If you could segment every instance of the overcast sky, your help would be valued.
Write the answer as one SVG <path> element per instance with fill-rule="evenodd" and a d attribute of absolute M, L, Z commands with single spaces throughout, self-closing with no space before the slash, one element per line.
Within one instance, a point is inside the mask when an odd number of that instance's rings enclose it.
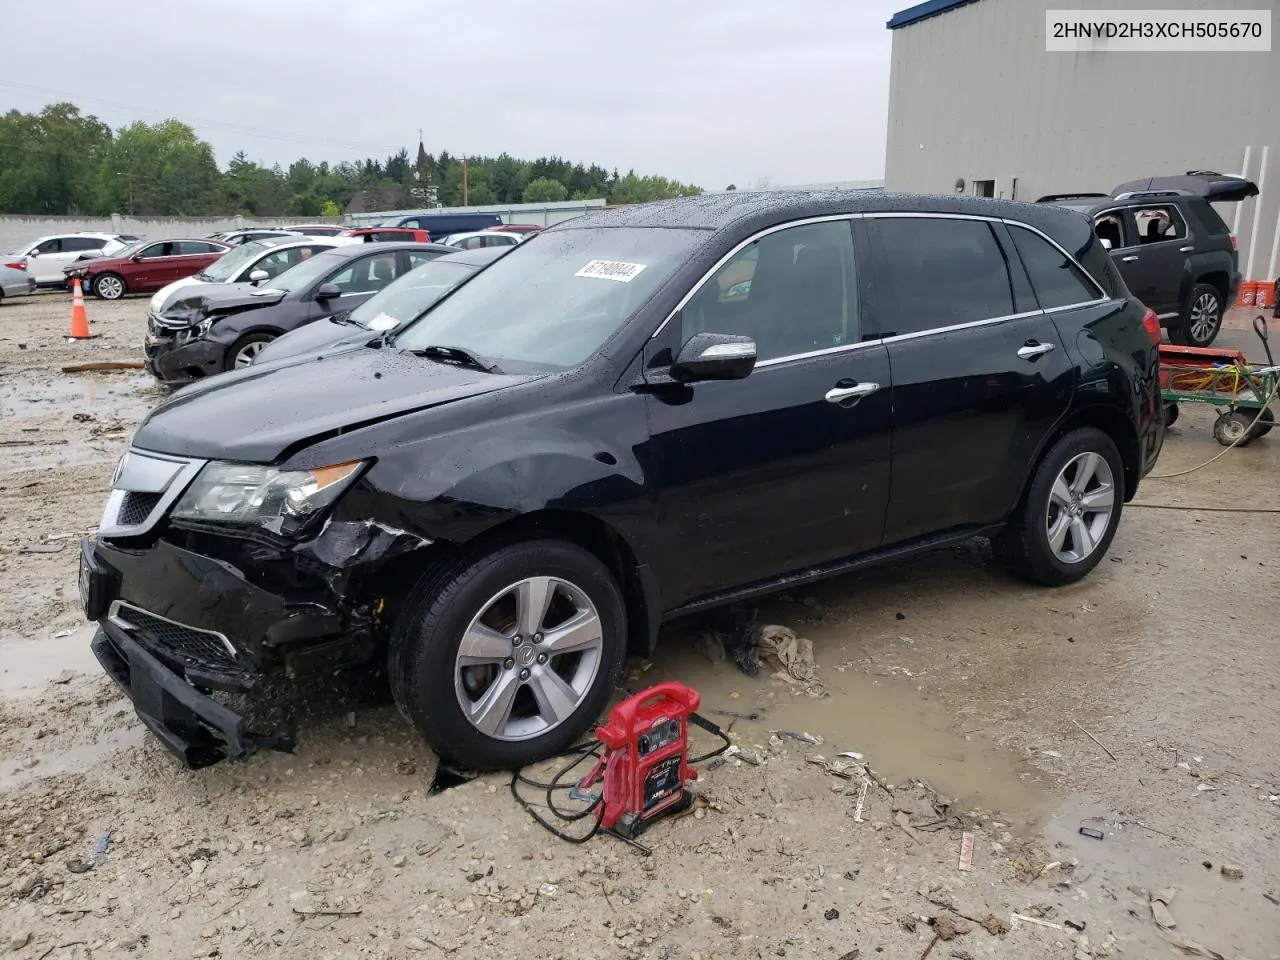
<path fill-rule="evenodd" d="M 882 177 L 891 39 L 885 20 L 911 0 L 683 0 L 644 0 L 623 5 L 564 0 L 491 0 L 467 3 L 428 0 L 227 0 L 214 4 L 182 0 L 60 0 L 50 2 L 7 3 L 0 70 L 0 109 L 37 110 L 47 102 L 69 99 L 115 128 L 136 120 L 183 119 L 214 146 L 221 166 L 239 149 L 261 162 L 286 164 L 299 156 L 333 162 L 415 148 L 421 127 L 428 151 L 496 155 L 504 150 L 523 159 L 556 154 L 570 160 L 664 175 L 712 189 L 751 185 L 766 177 L 781 185 Z"/>

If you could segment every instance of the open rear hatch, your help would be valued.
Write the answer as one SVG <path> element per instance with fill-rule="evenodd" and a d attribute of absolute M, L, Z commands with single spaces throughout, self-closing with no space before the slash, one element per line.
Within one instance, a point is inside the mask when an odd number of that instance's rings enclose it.
<path fill-rule="evenodd" d="M 1189 171 L 1183 175 L 1153 177 L 1127 182 L 1115 187 L 1111 194 L 1112 198 L 1120 198 L 1133 193 L 1167 191 L 1177 191 L 1201 197 L 1210 202 L 1237 202 L 1257 195 L 1259 191 L 1255 183 L 1242 177 L 1210 171 Z"/>

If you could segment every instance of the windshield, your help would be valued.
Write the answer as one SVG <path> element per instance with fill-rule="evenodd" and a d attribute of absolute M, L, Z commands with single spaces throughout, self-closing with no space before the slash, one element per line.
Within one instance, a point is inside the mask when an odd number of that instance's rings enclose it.
<path fill-rule="evenodd" d="M 150 241 L 137 241 L 111 254 L 111 258 L 127 258 L 138 252 L 144 247 L 148 245 Z"/>
<path fill-rule="evenodd" d="M 442 296 L 477 270 L 476 266 L 440 260 L 435 260 L 419 267 L 395 281 L 373 297 L 353 310 L 349 318 L 358 325 L 377 331 L 391 330 L 413 319 L 428 309 Z"/>
<path fill-rule="evenodd" d="M 243 266 L 270 248 L 257 240 L 231 249 L 203 271 L 197 275 L 197 279 L 208 282 L 227 282 Z"/>
<path fill-rule="evenodd" d="M 601 346 L 624 322 L 688 257 L 709 235 L 704 231 L 662 228 L 585 228 L 550 232 L 502 257 L 404 330 L 394 344 L 410 351 L 433 345 L 460 347 L 493 360 L 509 359 L 554 368 L 569 368 L 582 362 Z"/>
<path fill-rule="evenodd" d="M 327 273 L 340 267 L 346 258 L 339 255 L 328 255 L 321 253 L 303 260 L 270 281 L 270 289 L 291 293 L 304 289 Z"/>

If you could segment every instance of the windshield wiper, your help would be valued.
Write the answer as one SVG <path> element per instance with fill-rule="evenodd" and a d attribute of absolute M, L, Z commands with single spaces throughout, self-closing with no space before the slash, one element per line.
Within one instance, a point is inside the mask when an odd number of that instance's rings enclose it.
<path fill-rule="evenodd" d="M 448 362 L 452 362 L 486 372 L 493 372 L 497 369 L 496 364 L 490 363 L 471 351 L 462 347 L 442 345 L 428 345 L 428 346 L 407 351 L 417 355 Z"/>
<path fill-rule="evenodd" d="M 352 311 L 348 310 L 344 310 L 330 315 L 328 319 L 332 322 L 360 327 L 365 326 L 352 317 Z"/>

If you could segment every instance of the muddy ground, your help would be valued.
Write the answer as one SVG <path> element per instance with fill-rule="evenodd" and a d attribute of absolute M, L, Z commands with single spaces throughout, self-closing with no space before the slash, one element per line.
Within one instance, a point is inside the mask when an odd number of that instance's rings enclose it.
<path fill-rule="evenodd" d="M 656 661 L 629 665 L 632 686 L 672 676 L 701 689 L 706 708 L 763 715 L 758 721 L 730 720 L 737 752 L 698 781 L 695 810 L 648 832 L 649 857 L 607 836 L 574 846 L 545 834 L 511 798 L 507 776 L 489 776 L 430 796 L 435 763 L 391 707 L 360 704 L 338 689 L 316 695 L 296 752 L 190 773 L 159 747 L 93 662 L 76 599 L 76 534 L 94 528 L 114 464 L 135 422 L 163 395 L 136 373 L 65 375 L 59 367 L 75 361 L 138 358 L 146 300 L 88 304 L 98 339 L 68 345 L 65 294 L 0 305 L 0 954 L 17 958 L 282 956 L 287 957 L 740 957 L 889 958 L 1280 957 L 1280 699 L 1280 629 L 1276 625 L 1280 532 L 1275 513 L 1218 512 L 1222 507 L 1280 511 L 1280 436 L 1271 436 L 1186 477 L 1148 480 L 1125 515 L 1109 559 L 1082 585 L 1048 592 L 1005 578 L 980 543 L 817 585 L 761 604 L 759 622 L 785 625 L 813 642 L 817 686 L 750 677 L 706 655 L 697 622 L 666 628 Z M 1188 409 L 1171 432 L 1157 473 L 1176 473 L 1218 454 L 1207 411 Z M 819 761 L 858 751 L 879 778 L 865 789 L 861 766 L 843 757 L 839 777 Z M 1255 350 L 1239 317 L 1222 339 Z M 973 833 L 973 871 L 959 869 L 963 833 Z M 772 731 L 815 734 L 816 745 Z M 911 783 L 920 777 L 952 804 Z"/>

